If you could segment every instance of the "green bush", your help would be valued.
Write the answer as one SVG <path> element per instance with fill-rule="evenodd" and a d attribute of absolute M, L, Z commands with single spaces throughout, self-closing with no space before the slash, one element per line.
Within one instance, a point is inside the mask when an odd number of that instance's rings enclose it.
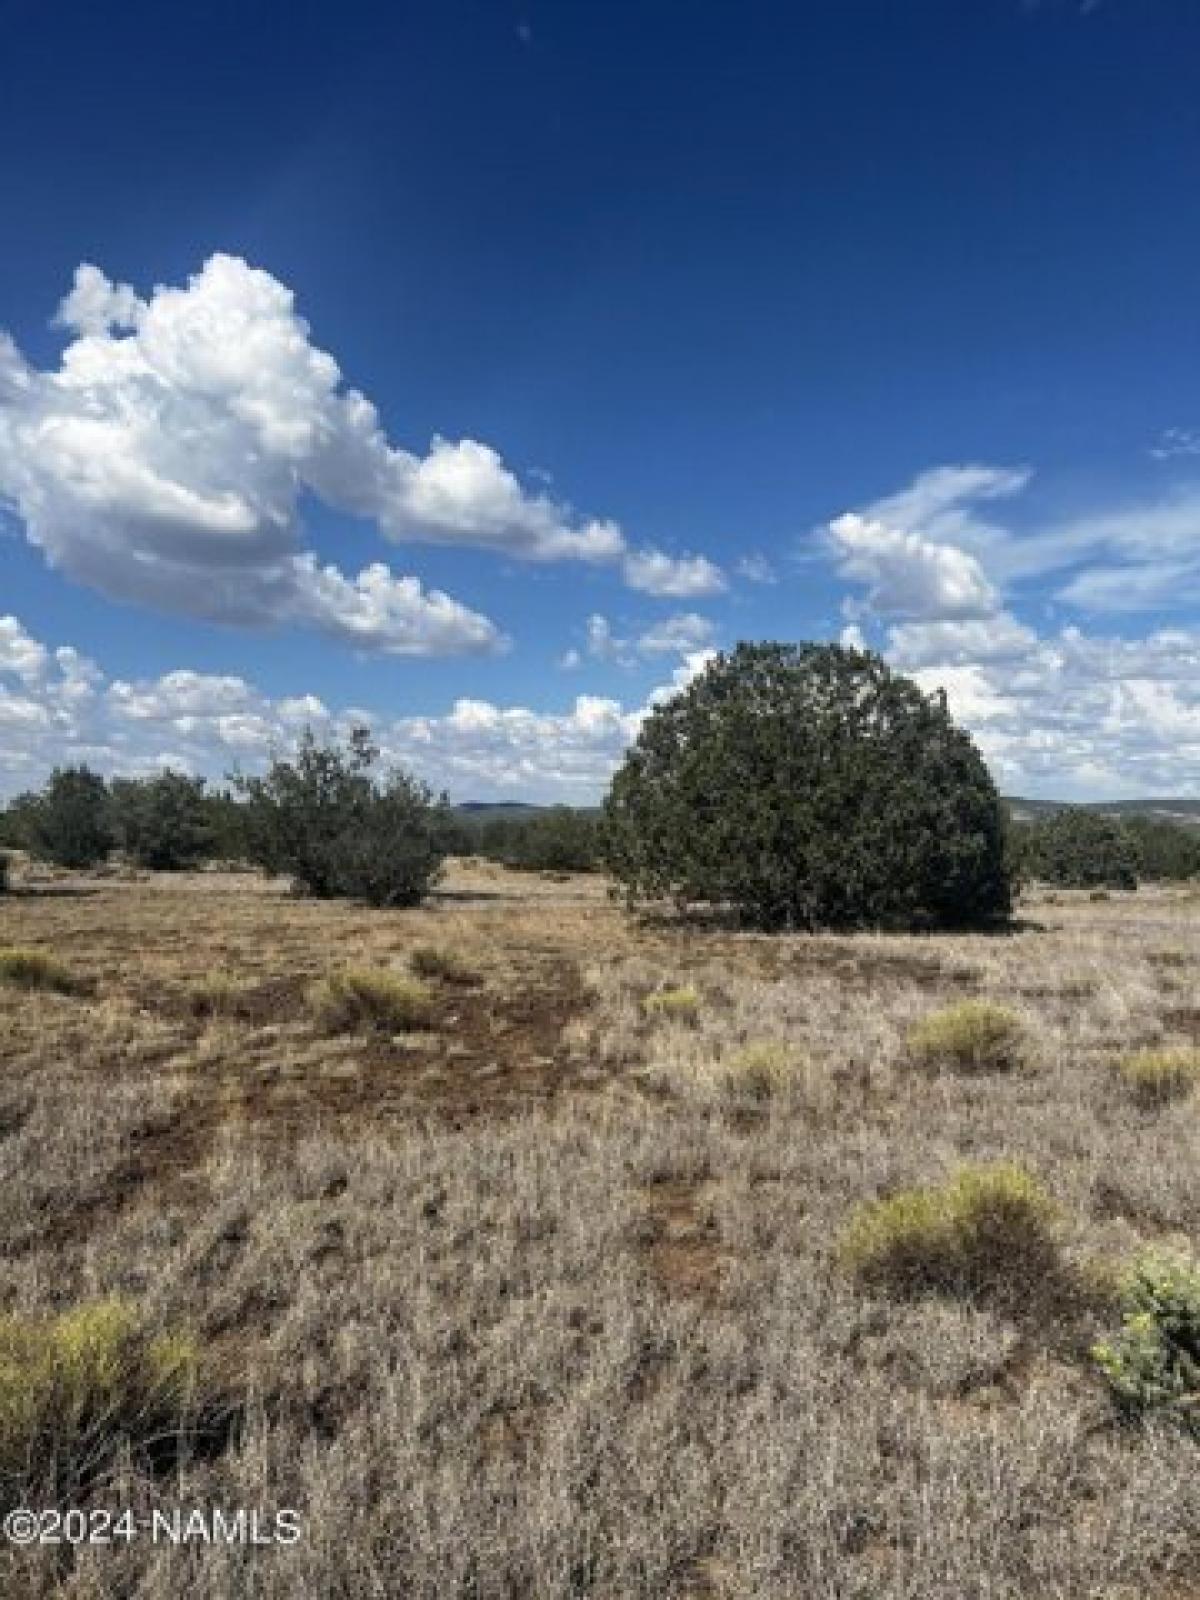
<path fill-rule="evenodd" d="M 1140 1417 L 1151 1413 L 1170 1418 L 1200 1438 L 1200 1266 L 1183 1257 L 1151 1251 L 1138 1260 L 1121 1284 L 1123 1318 L 1121 1330 L 1113 1340 L 1094 1346 L 1093 1357 L 1105 1376 L 1118 1406 L 1128 1415 Z"/>
<path fill-rule="evenodd" d="M 840 1254 L 844 1265 L 865 1283 L 903 1292 L 937 1291 L 962 1294 L 1020 1294 L 1058 1270 L 1058 1249 L 1054 1231 L 1055 1207 L 1036 1180 L 1018 1165 L 1002 1164 L 963 1166 L 943 1185 L 909 1189 L 862 1206 L 854 1216 L 841 1241 Z"/>
<path fill-rule="evenodd" d="M 76 870 L 92 867 L 105 860 L 115 841 L 110 793 L 104 779 L 84 766 L 56 769 L 40 792 L 19 796 L 10 809 L 21 841 L 34 855 L 64 868 Z"/>
<path fill-rule="evenodd" d="M 912 1059 L 928 1067 L 946 1067 L 959 1072 L 1004 1071 L 1019 1065 L 1024 1057 L 1025 1043 L 1024 1031 L 1018 1018 L 1005 1008 L 984 1001 L 968 1001 L 931 1014 L 913 1026 L 907 1037 L 907 1046 Z"/>
<path fill-rule="evenodd" d="M 112 1465 L 119 1452 L 127 1449 L 142 1466 L 173 1442 L 177 1444 L 200 1417 L 201 1365 L 195 1342 L 180 1334 L 157 1334 L 148 1329 L 134 1307 L 119 1298 L 91 1302 L 54 1317 L 0 1316 L 0 1494 L 9 1505 L 33 1492 L 65 1498 L 94 1482 Z"/>
<path fill-rule="evenodd" d="M 154 870 L 181 870 L 195 866 L 213 852 L 214 834 L 204 779 L 168 770 L 156 776 L 137 780 L 115 779 L 111 787 L 113 819 L 117 843 L 137 866 Z"/>
<path fill-rule="evenodd" d="M 9 887 L 10 858 L 7 852 L 0 850 L 0 894 L 5 893 Z"/>
<path fill-rule="evenodd" d="M 1135 839 L 1122 821 L 1093 809 L 1067 807 L 1033 823 L 1023 833 L 1022 876 L 1064 888 L 1102 890 L 1133 890 L 1138 884 L 1138 853 Z"/>
<path fill-rule="evenodd" d="M 380 781 L 371 774 L 380 753 L 372 745 L 367 729 L 355 729 L 344 749 L 335 743 L 321 744 L 307 731 L 293 760 L 275 759 L 265 777 L 235 777 L 232 781 L 242 797 L 247 858 L 268 872 L 289 875 L 298 889 L 320 898 L 347 897 L 386 907 L 415 906 L 425 897 L 441 870 L 451 823 L 449 807 L 416 778 L 396 770 Z"/>
<path fill-rule="evenodd" d="M 56 992 L 69 995 L 83 993 L 87 987 L 84 981 L 56 957 L 46 952 L 15 947 L 0 948 L 0 982 L 28 990 Z"/>
<path fill-rule="evenodd" d="M 433 999 L 427 987 L 415 978 L 381 969 L 351 968 L 328 976 L 315 986 L 310 997 L 313 1010 L 321 1025 L 334 1032 L 365 1028 L 390 1033 L 402 1032 L 427 1025 L 433 1017 Z"/>
<path fill-rule="evenodd" d="M 1188 1096 L 1200 1083 L 1200 1049 L 1184 1047 L 1140 1050 L 1124 1058 L 1118 1068 L 1121 1077 L 1138 1102 L 1146 1106 L 1157 1106 Z"/>
<path fill-rule="evenodd" d="M 601 863 L 601 826 L 598 817 L 563 805 L 527 816 L 507 816 L 466 823 L 475 853 L 520 870 L 575 872 L 597 871 Z"/>
<path fill-rule="evenodd" d="M 743 644 L 716 659 L 685 689 L 650 712 L 613 783 L 604 807 L 606 864 L 631 904 L 656 899 L 733 909 L 747 922 L 766 928 L 979 921 L 1009 913 L 1010 897 L 1001 803 L 972 739 L 952 724 L 943 696 L 930 698 L 873 654 L 826 645 Z"/>

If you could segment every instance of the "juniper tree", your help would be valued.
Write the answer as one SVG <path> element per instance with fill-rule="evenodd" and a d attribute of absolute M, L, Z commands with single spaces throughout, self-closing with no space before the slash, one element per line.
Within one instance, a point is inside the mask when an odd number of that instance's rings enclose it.
<path fill-rule="evenodd" d="M 611 786 L 604 810 L 606 863 L 631 902 L 659 899 L 733 907 L 750 923 L 766 927 L 977 921 L 1004 915 L 1011 909 L 1001 803 L 985 765 L 970 736 L 952 723 L 943 695 L 928 696 L 872 653 L 830 645 L 744 644 L 718 657 L 684 690 L 651 711 Z"/>

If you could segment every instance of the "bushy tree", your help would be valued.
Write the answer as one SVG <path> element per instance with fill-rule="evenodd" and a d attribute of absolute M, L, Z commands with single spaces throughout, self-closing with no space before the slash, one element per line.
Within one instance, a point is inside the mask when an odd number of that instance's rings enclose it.
<path fill-rule="evenodd" d="M 595 871 L 600 864 L 601 830 L 598 817 L 567 806 L 556 806 L 527 817 L 496 818 L 478 825 L 477 851 L 486 857 L 519 869 L 576 872 Z"/>
<path fill-rule="evenodd" d="M 111 788 L 114 826 L 118 844 L 138 866 L 156 870 L 180 870 L 195 866 L 212 852 L 213 835 L 204 779 L 169 770 L 152 777 L 134 780 L 116 779 Z"/>
<path fill-rule="evenodd" d="M 1067 888 L 1094 888 L 1135 889 L 1138 881 L 1138 854 L 1133 836 L 1119 819 L 1088 808 L 1064 808 L 1034 822 L 1025 834 L 1023 873 L 1039 881 Z"/>
<path fill-rule="evenodd" d="M 1136 852 L 1140 877 L 1150 880 L 1185 880 L 1200 876 L 1200 825 L 1184 826 L 1154 817 L 1132 816 L 1127 819 L 1125 825 L 1133 841 Z"/>
<path fill-rule="evenodd" d="M 85 766 L 56 768 L 41 791 L 19 797 L 13 806 L 22 843 L 34 854 L 67 869 L 84 869 L 105 860 L 114 842 L 111 796 L 103 778 Z"/>
<path fill-rule="evenodd" d="M 232 781 L 243 802 L 248 858 L 268 872 L 290 875 L 296 887 L 314 896 L 360 898 L 380 907 L 419 904 L 441 869 L 450 822 L 450 808 L 423 783 L 402 771 L 393 771 L 381 780 L 372 775 L 379 753 L 371 742 L 368 729 L 355 729 L 344 747 L 334 742 L 319 743 L 310 730 L 304 734 L 294 760 L 276 758 L 265 777 L 236 776 Z"/>
<path fill-rule="evenodd" d="M 974 921 L 1004 915 L 1011 909 L 1001 805 L 990 776 L 970 737 L 952 724 L 943 696 L 929 697 L 873 654 L 830 645 L 743 644 L 715 659 L 687 688 L 651 712 L 615 778 L 605 805 L 606 862 L 631 902 L 660 898 L 736 908 L 748 922 L 765 927 Z"/>

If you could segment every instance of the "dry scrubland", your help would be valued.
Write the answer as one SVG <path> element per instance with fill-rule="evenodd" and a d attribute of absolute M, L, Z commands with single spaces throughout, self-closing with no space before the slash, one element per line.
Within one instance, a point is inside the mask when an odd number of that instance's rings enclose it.
<path fill-rule="evenodd" d="M 1112 1267 L 1149 1243 L 1200 1246 L 1200 1097 L 1185 1082 L 1160 1095 L 1119 1069 L 1131 1052 L 1197 1044 L 1200 900 L 1194 891 L 1031 900 L 1011 937 L 765 938 L 631 920 L 605 902 L 602 885 L 457 865 L 429 908 L 393 914 L 297 901 L 246 876 L 37 881 L 0 905 L 1 943 L 55 958 L 0 980 L 4 1328 L 0 1329 L 0 1463 L 6 1501 L 300 1507 L 306 1534 L 289 1550 L 114 1549 L 0 1557 L 3 1595 L 198 1597 L 528 1596 L 1006 1597 L 1194 1597 L 1200 1594 L 1200 1446 L 1175 1427 L 1121 1425 L 1086 1352 L 1116 1320 L 1107 1286 Z M 1051 1205 L 1005 1258 L 912 1282 L 872 1256 L 880 1218 L 863 1204 L 945 1179 L 964 1162 L 1022 1162 Z M 1009 1008 L 1020 1026 L 975 1017 L 979 1059 L 914 1024 L 964 999 Z M 109 1453 L 116 1415 L 133 1447 Z M 76 1375 L 64 1396 L 54 1350 Z"/>

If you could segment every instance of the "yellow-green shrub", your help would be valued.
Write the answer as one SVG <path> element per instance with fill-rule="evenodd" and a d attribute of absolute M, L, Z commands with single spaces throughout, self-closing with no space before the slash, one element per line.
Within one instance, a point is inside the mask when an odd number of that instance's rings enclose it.
<path fill-rule="evenodd" d="M 842 1263 L 862 1281 L 905 1292 L 931 1290 L 958 1293 L 1020 1292 L 1055 1270 L 1058 1259 L 1053 1203 L 1034 1177 L 1016 1164 L 962 1166 L 944 1184 L 909 1189 L 859 1207 L 840 1242 Z"/>
<path fill-rule="evenodd" d="M 1200 1049 L 1189 1047 L 1140 1050 L 1124 1058 L 1118 1068 L 1121 1077 L 1139 1103 L 1148 1106 L 1161 1105 L 1173 1100 L 1184 1098 L 1200 1084 Z"/>
<path fill-rule="evenodd" d="M 225 972 L 213 971 L 189 984 L 186 997 L 188 1008 L 195 1017 L 203 1019 L 236 1016 L 244 1003 L 247 992 L 246 986 Z"/>
<path fill-rule="evenodd" d="M 0 949 L 0 982 L 31 990 L 51 991 L 66 994 L 76 994 L 85 991 L 85 983 L 63 963 L 47 952 L 13 947 Z"/>
<path fill-rule="evenodd" d="M 774 1041 L 755 1041 L 719 1059 L 713 1066 L 712 1073 L 715 1083 L 724 1098 L 769 1101 L 787 1093 L 806 1064 L 795 1051 L 783 1043 Z"/>
<path fill-rule="evenodd" d="M 28 1487 L 65 1493 L 100 1474 L 122 1445 L 135 1452 L 161 1451 L 172 1440 L 178 1441 L 197 1416 L 201 1365 L 196 1345 L 186 1335 L 153 1333 L 131 1303 L 115 1298 L 86 1303 L 58 1316 L 34 1317 L 11 1314 L 0 1317 L 0 1490 L 8 1497 Z"/>
<path fill-rule="evenodd" d="M 328 976 L 315 986 L 311 994 L 311 1004 L 318 1021 L 333 1032 L 367 1027 L 386 1032 L 399 1032 L 427 1025 L 433 1014 L 433 1002 L 429 989 L 416 978 L 382 969 L 349 968 Z"/>
<path fill-rule="evenodd" d="M 1009 1010 L 989 1002 L 967 1001 L 926 1016 L 910 1029 L 907 1039 L 908 1054 L 919 1064 L 932 1068 L 945 1067 L 962 1072 L 1003 1071 L 1018 1066 L 1024 1057 L 1025 1038 L 1020 1020 Z"/>
<path fill-rule="evenodd" d="M 646 996 L 641 1004 L 645 1015 L 653 1019 L 684 1021 L 693 1020 L 698 1014 L 701 1002 L 699 992 L 692 984 L 661 989 Z"/>

